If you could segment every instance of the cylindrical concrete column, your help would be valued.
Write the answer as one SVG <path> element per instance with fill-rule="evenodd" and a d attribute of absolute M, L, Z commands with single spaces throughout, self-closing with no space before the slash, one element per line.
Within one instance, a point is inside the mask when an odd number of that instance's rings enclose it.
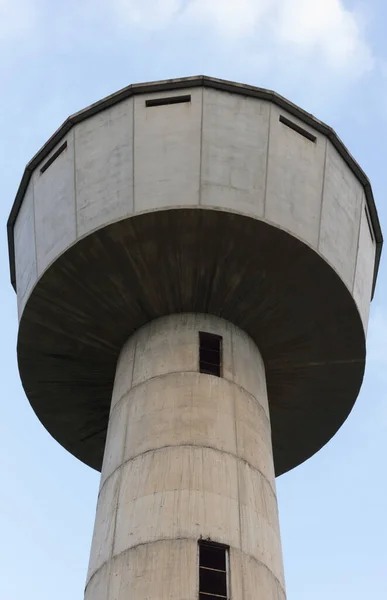
<path fill-rule="evenodd" d="M 227 321 L 204 314 L 177 314 L 155 320 L 138 330 L 123 347 L 117 366 L 86 589 L 85 600 L 198 600 L 199 589 L 198 539 L 208 539 L 229 546 L 229 597 L 233 600 L 284 600 L 285 592 L 264 365 L 259 350 L 248 335 Z M 199 332 L 215 334 L 222 337 L 220 377 L 199 372 Z"/>

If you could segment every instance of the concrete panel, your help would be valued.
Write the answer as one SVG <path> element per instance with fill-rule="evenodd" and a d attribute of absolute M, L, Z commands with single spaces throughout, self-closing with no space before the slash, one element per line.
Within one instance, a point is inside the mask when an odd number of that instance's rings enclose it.
<path fill-rule="evenodd" d="M 250 464 L 259 471 L 275 486 L 275 478 L 273 461 L 272 456 L 272 447 L 270 431 L 270 424 L 266 415 L 262 407 L 255 398 L 246 392 L 240 390 L 238 394 L 238 398 L 235 404 L 235 421 L 237 440 L 238 456 Z"/>
<path fill-rule="evenodd" d="M 198 371 L 199 349 L 198 333 L 193 330 L 192 318 L 185 315 L 176 315 L 173 320 L 169 319 L 167 325 L 165 319 L 158 319 L 141 329 L 136 336 L 136 353 L 133 374 L 133 387 L 153 377 L 163 375 L 171 372 L 186 371 Z"/>
<path fill-rule="evenodd" d="M 129 407 L 127 438 L 125 452 L 125 461 L 144 452 L 166 446 L 191 445 L 212 447 L 236 454 L 234 415 L 234 385 L 223 379 L 197 373 L 173 373 L 160 378 L 154 378 L 132 390 L 126 399 Z"/>
<path fill-rule="evenodd" d="M 128 424 L 128 420 L 127 416 L 128 410 L 128 403 L 124 401 L 120 401 L 110 415 L 106 441 L 103 463 L 102 467 L 100 485 L 102 486 L 107 478 L 121 465 L 124 459 L 124 449 L 126 437 L 126 432 Z"/>
<path fill-rule="evenodd" d="M 319 251 L 337 271 L 350 290 L 352 291 L 359 233 L 362 194 L 363 190 L 361 185 L 353 173 L 340 156 L 335 148 L 328 142 L 327 151 L 323 201 L 321 219 L 321 225 Z"/>
<path fill-rule="evenodd" d="M 99 495 L 90 556 L 87 579 L 88 581 L 92 576 L 104 563 L 110 559 L 112 555 L 116 516 L 116 511 L 118 496 L 120 477 L 120 472 L 116 471 L 106 482 L 102 488 Z"/>
<path fill-rule="evenodd" d="M 318 243 L 319 227 L 326 143 L 326 138 L 297 119 L 276 106 L 272 105 L 271 114 L 265 215 L 267 219 L 304 240 L 316 248 Z M 316 142 L 311 141 L 278 120 L 281 114 L 317 137 Z"/>
<path fill-rule="evenodd" d="M 234 328 L 232 336 L 233 362 L 233 381 L 254 396 L 261 405 L 269 419 L 269 410 L 266 385 L 265 369 L 263 360 L 257 347 L 251 338 L 240 329 Z"/>
<path fill-rule="evenodd" d="M 143 545 L 125 552 L 113 560 L 112 567 L 109 600 L 127 600 L 132 598 L 136 600 L 197 600 L 197 542 L 189 540 L 175 540 L 173 541 L 160 541 L 155 543 Z"/>
<path fill-rule="evenodd" d="M 223 320 L 203 315 L 181 314 L 155 320 L 136 333 L 136 355 L 133 373 L 132 385 L 135 386 L 152 377 L 163 375 L 167 373 L 185 371 L 199 371 L 199 331 L 205 331 L 211 333 L 216 333 L 223 336 L 223 373 L 225 377 L 231 377 L 231 327 Z"/>
<path fill-rule="evenodd" d="M 133 99 L 128 99 L 82 122 L 75 127 L 76 192 L 77 198 L 77 216 L 78 232 L 80 236 L 100 226 L 128 215 L 133 212 Z"/>
<path fill-rule="evenodd" d="M 110 572 L 110 566 L 111 565 L 107 564 L 97 571 L 88 583 L 86 587 L 85 593 L 84 600 L 106 600 L 110 597 L 108 595 Z"/>
<path fill-rule="evenodd" d="M 229 208 L 261 217 L 264 211 L 264 200 L 266 177 L 266 164 L 270 106 L 269 102 L 204 88 L 203 103 L 202 164 L 201 173 L 201 204 Z"/>
<path fill-rule="evenodd" d="M 238 471 L 239 479 L 240 507 L 242 550 L 267 566 L 281 583 L 284 584 L 284 579 L 277 504 L 275 495 L 269 482 L 256 470 L 245 463 L 241 463 Z"/>
<path fill-rule="evenodd" d="M 230 553 L 231 596 L 232 600 L 285 600 L 286 596 L 283 586 L 266 566 L 250 556 L 245 554 L 239 550 L 231 548 Z"/>
<path fill-rule="evenodd" d="M 37 255 L 38 275 L 39 277 L 51 262 L 76 239 L 75 199 L 74 176 L 74 132 L 72 129 L 66 137 L 67 147 L 42 174 L 40 170 L 43 164 L 34 173 L 35 226 L 37 247 Z M 52 150 L 51 157 L 64 141 L 60 145 Z"/>
<path fill-rule="evenodd" d="M 205 448 L 177 447 L 148 453 L 124 464 L 117 513 L 117 522 L 114 549 L 115 555 L 131 547 L 161 539 L 176 538 L 192 538 L 197 540 L 201 536 L 235 546 L 239 546 L 239 517 L 237 497 L 237 462 L 235 458 L 227 454 Z"/>
<path fill-rule="evenodd" d="M 244 576 L 243 579 L 243 597 L 246 599 L 254 598 L 254 600 L 285 600 L 286 597 L 284 589 L 284 583 L 279 581 L 272 572 L 259 562 L 252 557 L 241 554 L 240 559 Z"/>
<path fill-rule="evenodd" d="M 134 164 L 135 182 L 134 200 L 136 212 L 168 206 L 195 205 L 199 203 L 199 186 L 202 102 L 202 89 L 186 89 L 183 94 L 191 94 L 191 102 L 150 107 L 144 106 L 147 99 L 181 95 L 179 91 L 140 95 L 134 98 L 135 115 L 134 136 L 135 158 Z"/>
<path fill-rule="evenodd" d="M 244 580 L 245 576 L 243 572 L 243 561 L 242 563 L 243 554 L 240 549 L 233 548 L 231 547 L 229 551 L 229 564 L 230 568 L 229 575 L 229 596 L 234 600 L 244 600 Z M 247 596 L 245 600 L 250 600 Z M 251 598 L 255 598 L 254 594 Z"/>
<path fill-rule="evenodd" d="M 136 336 L 134 336 L 123 346 L 117 364 L 110 411 L 113 410 L 117 402 L 121 399 L 124 394 L 128 392 L 132 385 L 134 357 L 136 346 Z"/>
<path fill-rule="evenodd" d="M 32 288 L 36 281 L 37 277 L 37 272 L 35 243 L 34 210 L 33 184 L 30 182 L 17 217 L 14 230 L 15 246 L 16 280 L 18 307 L 19 319 L 23 310 L 26 301 Z"/>
<path fill-rule="evenodd" d="M 363 206 L 361 214 L 361 221 L 357 260 L 353 294 L 363 321 L 365 332 L 367 332 L 368 321 L 372 289 L 375 254 L 376 247 L 372 237 L 365 206 L 365 200 L 363 195 Z"/>

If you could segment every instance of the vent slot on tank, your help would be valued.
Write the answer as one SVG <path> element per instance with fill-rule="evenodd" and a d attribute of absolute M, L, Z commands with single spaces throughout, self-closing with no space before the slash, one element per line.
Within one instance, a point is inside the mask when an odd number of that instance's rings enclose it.
<path fill-rule="evenodd" d="M 152 107 L 175 104 L 191 102 L 191 95 L 180 95 L 182 96 L 177 96 L 158 98 L 154 98 L 146 100 L 145 103 L 146 107 Z"/>
<path fill-rule="evenodd" d="M 374 239 L 374 237 L 372 224 L 368 208 L 367 203 L 365 203 L 364 205 L 365 215 L 366 213 L 366 218 L 370 234 L 371 239 L 374 244 L 375 237 Z"/>
<path fill-rule="evenodd" d="M 67 147 L 67 141 L 65 141 L 52 155 L 45 164 L 41 167 L 40 172 L 42 175 L 51 165 Z"/>
<path fill-rule="evenodd" d="M 279 120 L 282 123 L 288 127 L 306 138 L 312 142 L 316 143 L 317 137 L 312 134 L 308 131 L 301 127 L 297 124 L 291 121 L 282 115 L 280 115 Z"/>

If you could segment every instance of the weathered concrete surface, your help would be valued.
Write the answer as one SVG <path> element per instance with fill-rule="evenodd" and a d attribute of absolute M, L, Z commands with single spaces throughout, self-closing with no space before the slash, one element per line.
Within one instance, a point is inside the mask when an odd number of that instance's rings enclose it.
<path fill-rule="evenodd" d="M 95 228 L 117 219 L 128 217 L 133 211 L 133 100 L 128 100 L 92 117 L 81 123 L 74 129 L 75 133 L 76 159 L 75 164 L 76 208 L 77 231 L 79 236 L 83 236 Z"/>
<path fill-rule="evenodd" d="M 67 148 L 52 164 L 43 174 L 38 168 L 34 173 L 33 179 L 34 193 L 34 212 L 35 232 L 38 278 L 44 272 L 51 262 L 75 241 L 77 236 L 77 231 L 75 209 L 75 183 L 74 170 L 75 166 L 74 143 L 74 129 L 67 134 Z"/>
<path fill-rule="evenodd" d="M 264 366 L 258 348 L 243 331 L 224 320 L 208 315 L 180 314 L 158 319 L 143 327 L 125 344 L 118 361 L 113 394 L 85 597 L 91 600 L 125 600 L 129 595 L 137 600 L 171 598 L 193 600 L 198 597 L 198 567 L 197 542 L 200 537 L 227 544 L 230 548 L 231 596 L 235 600 L 252 597 L 257 589 L 265 588 L 265 599 L 284 598 L 284 581 Z M 221 378 L 199 373 L 199 330 L 221 334 L 224 360 Z"/>
<path fill-rule="evenodd" d="M 311 456 L 335 433 L 353 407 L 362 379 L 365 356 L 364 336 L 367 326 L 369 306 L 382 239 L 368 180 L 330 128 L 287 101 L 268 91 L 206 78 L 189 79 L 135 86 L 72 117 L 28 166 L 11 218 L 11 261 L 16 270 L 20 325 L 18 347 L 20 372 L 27 395 L 44 425 L 66 448 L 96 469 L 101 466 L 116 360 L 124 340 L 145 323 L 166 314 L 182 312 L 207 312 L 226 318 L 247 331 L 261 350 L 266 366 L 276 471 L 280 474 Z M 68 146 L 47 169 L 40 170 L 66 140 Z M 182 95 L 183 102 L 169 103 Z M 146 105 L 157 100 L 159 106 Z"/>
<path fill-rule="evenodd" d="M 369 181 L 333 131 L 318 120 L 271 91 L 203 77 L 131 86 L 69 118 L 27 166 L 8 222 L 11 280 L 17 289 L 19 319 L 18 358 L 22 384 L 34 410 L 50 433 L 73 454 L 102 473 L 86 591 L 86 600 L 192 600 L 198 598 L 197 543 L 200 536 L 230 545 L 232 600 L 255 599 L 284 600 L 285 595 L 274 477 L 307 460 L 331 438 L 349 414 L 363 378 L 368 312 L 381 252 L 382 236 Z M 199 374 L 198 333 L 201 329 L 223 335 L 222 378 Z"/>
<path fill-rule="evenodd" d="M 33 285 L 25 286 L 25 281 L 35 282 L 54 259 L 84 235 L 118 220 L 148 211 L 185 206 L 215 208 L 234 211 L 273 224 L 308 244 L 331 265 L 354 295 L 366 330 L 376 254 L 376 240 L 358 246 L 361 216 L 366 202 L 363 184 L 327 136 L 319 130 L 320 123 L 309 116 L 308 123 L 293 114 L 290 108 L 260 98 L 243 95 L 243 86 L 234 86 L 232 93 L 206 87 L 190 87 L 188 79 L 185 90 L 152 91 L 129 97 L 74 125 L 51 151 L 48 159 L 66 139 L 68 147 L 43 174 L 39 171 L 47 156 L 34 171 L 30 185 L 34 196 L 34 222 L 38 268 L 22 259 L 33 250 L 31 237 L 15 236 L 16 275 L 20 312 L 23 308 Z M 191 96 L 190 102 L 149 107 L 145 103 L 150 99 L 178 96 L 183 93 Z M 356 264 L 359 260 L 367 264 L 372 276 L 362 276 L 362 283 L 354 293 Z M 280 122 L 280 116 L 284 116 L 316 137 L 315 143 Z M 20 222 L 27 218 L 25 210 L 15 221 Z"/>
<path fill-rule="evenodd" d="M 27 302 L 20 322 L 18 342 L 19 367 L 24 387 L 33 407 L 48 430 L 70 451 L 95 468 L 101 468 L 115 369 L 119 352 L 128 336 L 150 320 L 174 312 L 203 312 L 223 317 L 246 331 L 258 346 L 265 361 L 276 473 L 283 473 L 308 458 L 333 436 L 352 408 L 362 381 L 365 356 L 364 332 L 360 316 L 350 292 L 331 267 L 313 250 L 290 235 L 257 219 L 210 209 L 172 209 L 152 212 L 116 222 L 85 237 L 66 252 L 46 271 Z M 135 378 L 140 382 L 152 368 L 152 349 L 147 349 L 148 360 L 143 372 L 136 369 Z M 243 369 L 243 348 L 238 372 Z"/>
<path fill-rule="evenodd" d="M 35 240 L 34 207 L 34 188 L 32 180 L 29 185 L 24 198 L 15 226 L 14 234 L 15 238 L 15 259 L 18 266 L 17 275 L 17 287 L 18 313 L 20 318 L 26 299 L 37 280 L 37 266 Z"/>
<path fill-rule="evenodd" d="M 325 177 L 325 157 L 327 138 L 307 126 L 279 107 L 271 106 L 270 135 L 268 150 L 266 200 L 265 207 L 265 216 L 269 221 L 290 232 L 311 245 L 314 249 L 318 249 L 319 232 L 321 227 L 320 218 L 322 201 L 323 185 Z M 314 143 L 278 121 L 281 114 L 315 135 L 317 139 Z"/>

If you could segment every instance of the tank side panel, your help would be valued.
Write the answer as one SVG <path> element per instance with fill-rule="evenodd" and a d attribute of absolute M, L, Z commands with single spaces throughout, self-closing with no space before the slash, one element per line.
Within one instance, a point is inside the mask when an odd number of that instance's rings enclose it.
<path fill-rule="evenodd" d="M 65 141 L 67 142 L 67 147 L 42 174 L 41 169 L 46 163 L 50 157 L 46 158 L 43 164 L 34 171 L 34 194 L 38 276 L 39 278 L 52 261 L 76 239 L 75 196 L 74 157 L 74 130 L 72 129 L 65 138 L 52 150 L 51 157 Z"/>
<path fill-rule="evenodd" d="M 203 99 L 203 126 L 201 182 L 201 204 L 207 206 L 217 206 L 239 211 L 259 217 L 263 217 L 266 175 L 267 149 L 270 108 L 270 103 L 234 94 L 220 92 L 205 88 Z"/>
<path fill-rule="evenodd" d="M 164 92 L 140 95 L 134 98 L 134 150 L 135 154 L 134 165 L 134 200 L 135 212 L 171 206 L 198 205 L 199 199 L 200 148 L 202 112 L 202 89 L 185 89 L 184 95 L 191 94 L 191 102 L 153 106 L 146 106 L 146 100 L 182 95 L 182 92 Z"/>
<path fill-rule="evenodd" d="M 363 190 L 361 184 L 330 142 L 328 142 L 326 163 L 321 221 L 319 249 L 324 258 L 333 266 L 351 291 L 353 285 L 359 233 L 362 198 Z"/>
<path fill-rule="evenodd" d="M 76 194 L 77 198 L 77 215 L 78 235 L 81 236 L 96 228 L 129 215 L 133 212 L 133 100 L 129 99 L 114 106 L 82 122 L 75 127 Z"/>
<path fill-rule="evenodd" d="M 353 294 L 363 321 L 365 332 L 367 331 L 369 313 L 373 279 L 373 271 L 375 259 L 375 254 L 376 246 L 372 235 L 368 218 L 366 212 L 365 201 L 363 197 L 363 203 L 361 215 L 361 220 L 359 240 L 357 260 Z"/>
<path fill-rule="evenodd" d="M 16 282 L 18 306 L 18 312 L 20 317 L 26 301 L 37 279 L 37 270 L 35 244 L 34 207 L 33 188 L 33 182 L 31 181 L 24 197 L 15 225 L 14 232 L 16 275 Z"/>
<path fill-rule="evenodd" d="M 316 248 L 318 243 L 319 228 L 326 143 L 326 138 L 291 115 L 272 104 L 271 115 L 265 217 L 268 221 L 278 225 Z M 316 137 L 316 142 L 312 141 L 286 125 L 279 120 L 281 115 L 310 133 Z"/>

